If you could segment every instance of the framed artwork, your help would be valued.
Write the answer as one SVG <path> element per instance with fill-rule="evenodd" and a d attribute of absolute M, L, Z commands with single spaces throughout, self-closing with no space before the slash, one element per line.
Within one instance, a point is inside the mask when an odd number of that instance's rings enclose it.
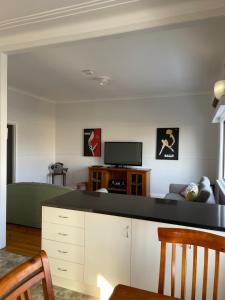
<path fill-rule="evenodd" d="M 94 128 L 92 129 L 84 129 L 84 156 L 88 156 L 99 157 L 101 156 L 101 128 Z"/>
<path fill-rule="evenodd" d="M 156 159 L 169 160 L 178 160 L 179 140 L 179 128 L 157 128 L 157 133 L 156 152 Z"/>

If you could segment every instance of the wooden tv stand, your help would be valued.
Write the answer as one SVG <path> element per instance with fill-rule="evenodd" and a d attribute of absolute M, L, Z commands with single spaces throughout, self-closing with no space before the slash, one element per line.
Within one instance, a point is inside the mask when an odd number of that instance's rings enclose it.
<path fill-rule="evenodd" d="M 150 196 L 150 175 L 151 169 L 120 168 L 114 167 L 109 167 L 93 166 L 89 168 L 89 172 L 88 191 L 95 191 L 101 188 L 106 188 L 109 192 L 114 193 L 126 194 L 131 195 Z"/>

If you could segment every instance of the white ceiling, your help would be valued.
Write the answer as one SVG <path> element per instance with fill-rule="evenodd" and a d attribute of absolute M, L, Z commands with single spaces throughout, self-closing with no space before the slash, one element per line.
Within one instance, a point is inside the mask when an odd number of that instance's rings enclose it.
<path fill-rule="evenodd" d="M 65 26 L 76 22 L 76 24 L 82 24 L 85 22 L 89 22 L 95 19 L 103 20 L 110 17 L 117 15 L 118 18 L 122 15 L 138 11 L 148 13 L 148 9 L 150 9 L 153 16 L 159 14 L 161 10 L 174 10 L 177 4 L 182 4 L 182 1 L 178 0 L 169 0 L 165 2 L 165 0 L 40 0 L 36 1 L 24 0 L 17 1 L 13 0 L 4 1 L 0 0 L 0 38 L 11 35 L 15 36 L 17 34 L 25 33 L 33 31 L 50 29 L 61 25 Z M 185 0 L 185 6 L 188 4 L 193 2 L 193 0 Z M 198 0 L 199 1 L 207 2 L 210 0 Z"/>
<path fill-rule="evenodd" d="M 137 9 L 141 9 L 149 7 L 153 9 L 168 6 L 175 5 L 181 2 L 181 0 L 125 0 L 37 0 L 39 1 L 21 0 L 17 1 L 13 0 L 0 0 L 0 8 L 1 6 L 0 15 L 0 22 L 12 19 L 24 17 L 30 15 L 45 13 L 48 11 L 57 10 L 68 8 L 78 9 L 85 8 L 85 10 L 99 9 L 105 7 L 113 7 L 125 5 L 133 2 L 133 8 Z M 193 0 L 186 0 L 183 2 L 193 2 Z M 206 0 L 200 0 L 203 2 Z"/>
<path fill-rule="evenodd" d="M 75 3 L 82 3 L 82 0 L 78 1 L 70 0 L 40 0 L 36 1 L 24 0 L 14 1 L 16 0 L 1 0 L 0 3 L 1 10 L 0 11 L 0 21 L 21 17 L 23 17 L 27 15 L 38 13 L 48 10 L 50 10 L 62 7 L 71 5 Z"/>
<path fill-rule="evenodd" d="M 134 32 L 74 42 L 52 47 L 39 48 L 29 52 L 9 56 L 9 85 L 41 97 L 47 98 L 57 102 L 74 101 L 85 101 L 115 99 L 121 98 L 150 97 L 172 94 L 189 93 L 200 93 L 212 90 L 214 82 L 222 76 L 225 56 L 225 41 L 224 37 L 225 17 L 221 17 L 202 21 L 162 28 Z M 106 75 L 112 77 L 112 83 L 103 87 L 98 86 L 96 82 L 86 79 L 82 73 L 82 69 L 92 69 L 99 75 Z M 0 19 L 4 16 L 0 15 Z"/>

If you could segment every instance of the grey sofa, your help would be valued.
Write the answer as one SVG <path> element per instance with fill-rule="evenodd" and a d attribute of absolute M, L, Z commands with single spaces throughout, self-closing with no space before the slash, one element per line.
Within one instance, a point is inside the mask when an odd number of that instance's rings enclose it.
<path fill-rule="evenodd" d="M 199 182 L 198 187 L 199 185 L 199 192 L 197 197 L 195 200 L 195 202 L 201 202 L 210 204 L 214 204 L 216 203 L 212 188 L 211 189 L 209 177 L 203 176 Z M 165 199 L 176 200 L 180 201 L 184 201 L 186 199 L 179 193 L 188 185 L 186 184 L 170 184 L 169 189 L 169 193 L 166 194 Z"/>
<path fill-rule="evenodd" d="M 70 188 L 57 185 L 48 184 L 44 183 L 26 182 L 22 182 L 20 183 L 15 183 L 7 185 L 7 223 L 9 223 L 27 226 L 41 228 L 41 201 L 49 199 L 61 195 L 68 192 L 73 191 Z"/>

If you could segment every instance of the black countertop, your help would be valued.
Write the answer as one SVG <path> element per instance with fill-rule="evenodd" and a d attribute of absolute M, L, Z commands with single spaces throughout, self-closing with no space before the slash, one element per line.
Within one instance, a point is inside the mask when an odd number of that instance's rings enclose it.
<path fill-rule="evenodd" d="M 123 195 L 81 191 L 73 191 L 63 195 L 47 200 L 42 203 L 43 206 L 53 207 L 81 211 L 97 213 L 139 219 L 187 226 L 221 231 L 225 231 L 225 205 L 217 205 L 193 202 L 171 200 L 136 196 Z"/>

